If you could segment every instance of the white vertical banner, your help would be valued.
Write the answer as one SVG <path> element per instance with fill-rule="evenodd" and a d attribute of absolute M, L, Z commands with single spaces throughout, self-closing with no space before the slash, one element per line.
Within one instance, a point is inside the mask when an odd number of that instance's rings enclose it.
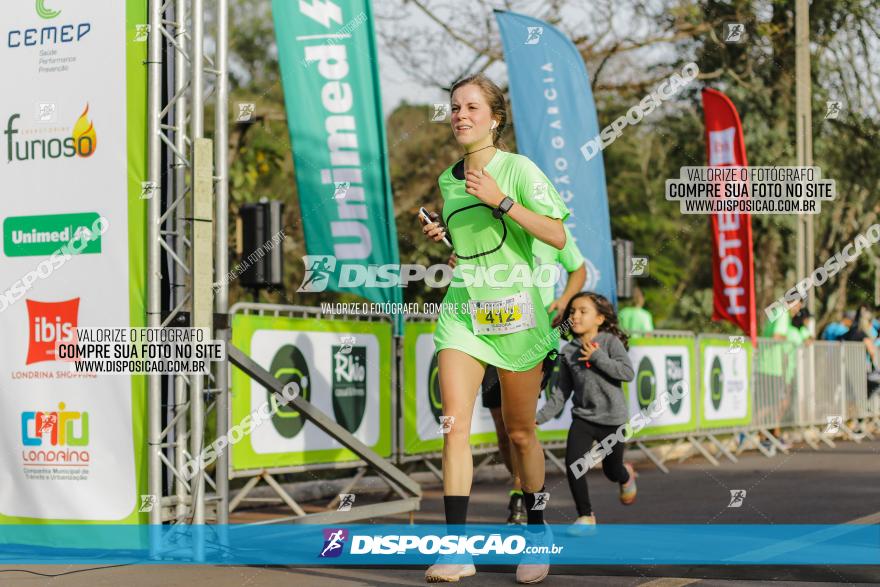
<path fill-rule="evenodd" d="M 41 520 L 121 521 L 133 515 L 137 500 L 135 429 L 132 419 L 132 377 L 70 372 L 71 364 L 55 360 L 55 340 L 79 327 L 128 327 L 131 323 L 129 240 L 129 160 L 127 126 L 127 6 L 135 3 L 116 0 L 18 0 L 5 2 L 0 13 L 0 68 L 6 85 L 0 95 L 0 221 L 3 233 L 0 260 L 0 420 L 0 464 L 4 477 L 0 491 L 0 522 L 37 522 Z"/>

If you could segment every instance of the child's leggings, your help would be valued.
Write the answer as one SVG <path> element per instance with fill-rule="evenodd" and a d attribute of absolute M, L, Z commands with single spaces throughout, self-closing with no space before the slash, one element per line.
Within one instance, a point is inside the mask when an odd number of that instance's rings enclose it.
<path fill-rule="evenodd" d="M 586 516 L 592 514 L 592 510 L 587 483 L 586 474 L 575 475 L 584 471 L 585 467 L 581 466 L 577 467 L 577 471 L 572 470 L 572 464 L 586 456 L 586 461 L 592 466 L 592 460 L 588 453 L 592 447 L 594 440 L 600 443 L 608 436 L 616 434 L 618 426 L 610 426 L 592 423 L 573 416 L 567 440 L 566 453 L 566 465 L 568 481 L 571 493 L 574 499 L 579 516 Z M 602 461 L 603 472 L 608 479 L 617 483 L 626 483 L 629 479 L 629 474 L 623 465 L 623 459 L 625 444 L 616 440 L 610 454 L 606 455 Z"/>

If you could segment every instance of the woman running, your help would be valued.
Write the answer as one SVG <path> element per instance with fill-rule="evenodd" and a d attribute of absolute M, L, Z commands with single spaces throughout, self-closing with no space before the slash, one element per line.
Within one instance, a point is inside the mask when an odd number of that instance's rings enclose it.
<path fill-rule="evenodd" d="M 592 464 L 590 455 L 594 440 L 600 442 L 617 432 L 618 427 L 626 422 L 628 411 L 620 382 L 634 380 L 634 371 L 628 353 L 628 338 L 619 327 L 613 305 L 603 296 L 590 292 L 581 292 L 572 297 L 564 314 L 563 323 L 569 323 L 573 341 L 565 346 L 560 353 L 559 370 L 548 401 L 535 418 L 540 425 L 561 412 L 569 396 L 573 393 L 572 422 L 568 436 L 566 450 L 566 468 L 570 490 L 576 505 L 578 516 L 574 525 L 596 526 L 596 519 L 590 502 L 586 476 L 586 466 L 577 466 L 577 462 Z M 634 503 L 636 496 L 635 473 L 631 465 L 623 462 L 624 442 L 615 442 L 609 454 L 605 454 L 602 463 L 605 476 L 620 485 L 620 500 L 625 506 Z"/>
<path fill-rule="evenodd" d="M 537 166 L 526 157 L 503 151 L 496 146 L 508 120 L 503 92 L 483 74 L 458 81 L 451 89 L 451 121 L 453 134 L 466 155 L 439 176 L 439 185 L 444 201 L 441 220 L 448 229 L 458 262 L 438 320 L 434 341 L 437 350 L 443 413 L 449 431 L 445 433 L 442 460 L 446 522 L 450 525 L 465 525 L 472 480 L 473 464 L 469 439 L 475 401 L 487 364 L 497 366 L 501 384 L 503 420 L 515 454 L 516 469 L 521 481 L 531 539 L 539 542 L 544 534 L 543 509 L 533 509 L 537 493 L 544 493 L 544 456 L 536 434 L 535 415 L 544 359 L 556 344 L 539 289 L 532 280 L 520 278 L 537 270 L 531 247 L 536 238 L 560 250 L 565 246 L 566 237 L 562 221 L 570 215 L 557 191 Z M 476 573 L 473 564 L 437 564 L 426 570 L 427 582 L 451 582 Z M 517 566 L 518 582 L 539 583 L 549 572 L 549 558 Z M 447 231 L 435 221 L 424 225 L 423 232 L 434 241 L 441 241 Z"/>

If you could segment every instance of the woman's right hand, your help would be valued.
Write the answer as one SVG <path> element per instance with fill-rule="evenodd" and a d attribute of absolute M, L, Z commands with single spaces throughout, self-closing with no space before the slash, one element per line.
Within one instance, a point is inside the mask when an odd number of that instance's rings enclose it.
<path fill-rule="evenodd" d="M 445 229 L 437 221 L 439 215 L 434 212 L 428 212 L 432 222 L 425 223 L 423 216 L 419 216 L 420 221 L 423 223 L 423 232 L 427 238 L 436 242 L 442 241 L 446 233 Z"/>

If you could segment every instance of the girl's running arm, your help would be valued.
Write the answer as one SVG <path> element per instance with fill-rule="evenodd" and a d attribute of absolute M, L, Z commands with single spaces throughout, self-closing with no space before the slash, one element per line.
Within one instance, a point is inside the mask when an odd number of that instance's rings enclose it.
<path fill-rule="evenodd" d="M 569 368 L 564 356 L 561 356 L 557 377 L 553 378 L 553 382 L 550 388 L 550 394 L 544 406 L 539 411 L 536 416 L 536 422 L 540 425 L 559 415 L 563 409 L 566 402 L 570 396 L 573 390 L 573 386 Z"/>
<path fill-rule="evenodd" d="M 601 347 L 597 348 L 592 354 L 589 361 L 599 370 L 611 377 L 620 381 L 632 381 L 635 375 L 633 367 L 629 356 L 620 340 L 612 335 L 609 339 L 609 347 L 607 352 Z"/>

